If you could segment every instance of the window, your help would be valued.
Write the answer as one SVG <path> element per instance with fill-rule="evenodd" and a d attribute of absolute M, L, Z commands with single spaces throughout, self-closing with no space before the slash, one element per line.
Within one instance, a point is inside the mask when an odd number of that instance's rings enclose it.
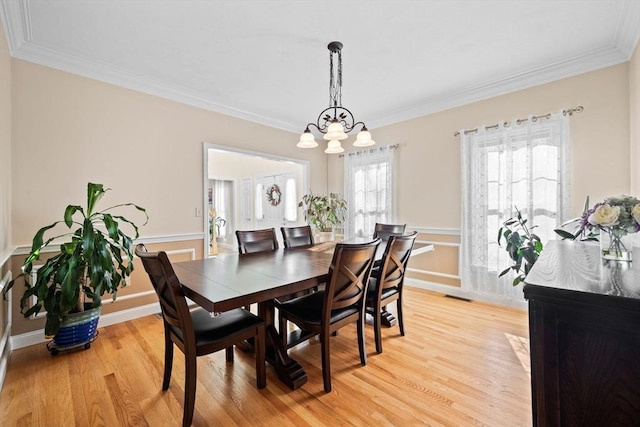
<path fill-rule="evenodd" d="M 215 227 L 217 237 L 224 239 L 228 236 L 228 231 L 234 229 L 233 200 L 233 181 L 225 180 L 213 180 L 213 201 L 215 217 L 211 218 L 211 223 L 210 227 Z"/>
<path fill-rule="evenodd" d="M 470 291 L 495 295 L 512 299 L 522 299 L 521 287 L 514 288 L 509 277 L 498 278 L 498 274 L 510 265 L 510 260 L 504 248 L 498 245 L 498 232 L 504 221 L 516 215 L 515 208 L 519 209 L 530 225 L 536 225 L 535 233 L 539 235 L 543 243 L 555 237 L 553 230 L 561 225 L 569 211 L 568 203 L 569 197 L 568 167 L 567 163 L 568 127 L 567 118 L 560 113 L 535 122 L 531 118 L 522 124 L 513 121 L 508 127 L 500 126 L 495 130 L 480 128 L 476 133 L 462 134 L 463 212 L 460 265 L 463 289 Z"/>
<path fill-rule="evenodd" d="M 264 185 L 261 183 L 257 183 L 256 186 L 255 199 L 254 204 L 255 216 L 256 220 L 260 220 L 264 219 L 263 200 Z"/>
<path fill-rule="evenodd" d="M 287 178 L 285 182 L 284 203 L 285 203 L 284 216 L 286 221 L 297 221 L 297 201 L 296 182 L 295 178 Z"/>
<path fill-rule="evenodd" d="M 357 237 L 372 237 L 376 222 L 385 223 L 392 223 L 393 191 L 393 147 L 381 147 L 377 149 L 365 150 L 348 154 L 345 158 L 345 196 L 348 210 L 344 233 L 346 238 Z"/>

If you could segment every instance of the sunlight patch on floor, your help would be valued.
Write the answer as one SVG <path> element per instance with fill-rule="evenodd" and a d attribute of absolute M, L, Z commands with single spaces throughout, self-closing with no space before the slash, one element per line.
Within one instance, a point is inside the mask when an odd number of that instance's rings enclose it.
<path fill-rule="evenodd" d="M 529 344 L 529 339 L 527 338 L 505 333 L 505 335 L 524 369 L 530 377 L 530 367 Z"/>

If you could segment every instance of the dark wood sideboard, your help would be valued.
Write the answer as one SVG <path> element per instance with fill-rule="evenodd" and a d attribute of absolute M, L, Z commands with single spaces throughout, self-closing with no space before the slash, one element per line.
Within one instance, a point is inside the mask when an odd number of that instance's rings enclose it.
<path fill-rule="evenodd" d="M 529 305 L 530 346 L 533 422 L 535 426 L 640 426 L 640 260 L 636 260 L 636 264 L 601 261 L 599 244 L 564 241 L 550 241 L 526 279 L 524 293 Z"/>

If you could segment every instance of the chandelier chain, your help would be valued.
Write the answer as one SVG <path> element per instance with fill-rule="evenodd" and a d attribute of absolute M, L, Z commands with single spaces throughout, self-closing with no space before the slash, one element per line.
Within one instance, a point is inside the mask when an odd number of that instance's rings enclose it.
<path fill-rule="evenodd" d="M 342 92 L 342 42 L 334 41 L 327 46 L 330 52 L 329 95 L 329 107 L 324 109 L 318 116 L 316 122 L 308 123 L 297 145 L 300 148 L 313 148 L 319 146 L 311 132 L 311 128 L 315 128 L 318 132 L 325 134 L 324 139 L 328 140 L 326 153 L 339 153 L 344 151 L 339 142 L 347 138 L 347 134 L 360 125 L 361 130 L 358 134 L 356 140 L 353 144 L 356 147 L 367 147 L 375 144 L 364 122 L 356 121 L 351 111 L 342 106 L 341 96 Z"/>
<path fill-rule="evenodd" d="M 330 51 L 330 77 L 329 92 L 330 98 L 329 103 L 330 107 L 339 107 L 342 105 L 341 100 L 342 74 L 342 66 L 341 51 L 339 50 L 336 52 Z M 338 55 L 337 76 L 335 75 L 336 69 L 334 62 L 334 54 Z"/>

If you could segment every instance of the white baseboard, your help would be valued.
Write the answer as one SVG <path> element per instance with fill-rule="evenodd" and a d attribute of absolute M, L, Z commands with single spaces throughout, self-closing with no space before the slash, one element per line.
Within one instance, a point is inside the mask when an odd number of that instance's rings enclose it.
<path fill-rule="evenodd" d="M 429 290 L 456 297 L 476 301 L 499 305 L 506 306 L 527 311 L 528 307 L 528 303 L 523 297 L 522 301 L 504 298 L 499 296 L 493 296 L 465 291 L 458 287 L 430 282 L 411 278 L 405 278 L 405 285 L 412 287 Z"/>
<path fill-rule="evenodd" d="M 527 302 L 511 300 L 466 292 L 459 288 L 451 286 L 420 280 L 410 278 L 406 278 L 405 284 L 408 286 L 429 290 L 453 296 L 467 299 L 495 304 L 503 305 L 523 310 L 527 310 Z M 160 308 L 159 303 L 153 303 L 147 305 L 102 315 L 101 314 L 98 327 L 103 327 L 154 314 L 160 313 Z M 43 343 L 47 341 L 44 337 L 44 330 L 39 330 L 17 335 L 9 337 L 9 349 L 13 350 L 29 346 Z M 0 360 L 0 390 L 6 367 L 6 359 L 10 351 Z"/>
<path fill-rule="evenodd" d="M 98 328 L 108 326 L 119 323 L 153 314 L 160 313 L 160 307 L 159 303 L 154 303 L 142 306 L 107 314 L 101 315 L 99 321 Z M 32 345 L 40 344 L 47 341 L 44 337 L 44 329 L 39 330 L 17 335 L 10 337 L 10 348 L 14 350 Z"/>

